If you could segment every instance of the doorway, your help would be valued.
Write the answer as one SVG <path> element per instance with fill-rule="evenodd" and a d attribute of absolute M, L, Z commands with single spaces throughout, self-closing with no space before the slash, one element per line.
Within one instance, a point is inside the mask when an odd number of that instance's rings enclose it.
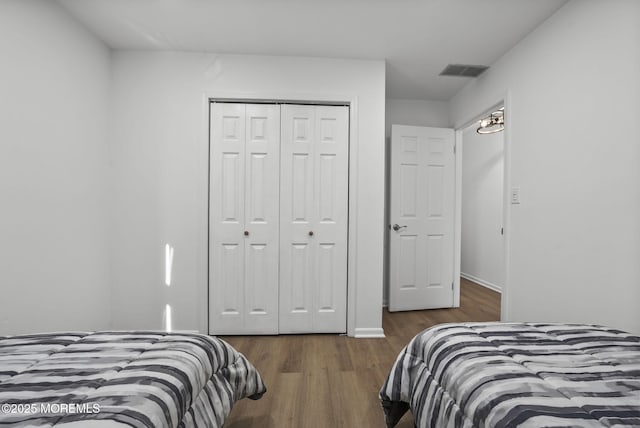
<path fill-rule="evenodd" d="M 508 208 L 508 160 L 505 104 L 501 102 L 472 120 L 456 132 L 458 147 L 458 177 L 459 251 L 456 266 L 459 270 L 461 285 L 474 287 L 481 286 L 501 294 L 501 319 L 504 319 L 504 293 L 506 289 L 506 261 L 508 250 L 506 241 Z"/>

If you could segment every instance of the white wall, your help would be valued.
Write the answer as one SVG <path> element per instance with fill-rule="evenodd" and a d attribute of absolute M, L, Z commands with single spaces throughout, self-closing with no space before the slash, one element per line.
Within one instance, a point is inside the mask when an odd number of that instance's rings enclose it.
<path fill-rule="evenodd" d="M 477 134 L 477 122 L 463 132 L 462 164 L 462 189 L 461 264 L 462 276 L 498 291 L 502 289 L 504 265 L 503 240 L 501 233 L 503 222 L 504 133 Z"/>
<path fill-rule="evenodd" d="M 388 139 L 391 135 L 391 124 L 418 126 L 441 127 L 450 127 L 450 123 L 448 103 L 444 101 L 416 100 L 397 99 L 386 99 L 386 136 Z"/>
<path fill-rule="evenodd" d="M 510 208 L 510 259 L 506 284 L 506 320 L 568 321 L 602 323 L 640 333 L 640 167 L 640 142 L 636 131 L 640 110 L 640 3 L 630 0 L 596 1 L 573 1 L 567 4 L 496 63 L 485 74 L 462 90 L 451 102 L 451 117 L 458 126 L 496 103 L 508 91 L 507 120 L 510 131 L 506 138 L 511 154 L 511 185 L 521 187 L 521 204 Z"/>
<path fill-rule="evenodd" d="M 6 0 L 0 3 L 0 51 L 3 55 L 0 72 L 0 229 L 0 334 L 63 330 L 103 329 L 109 327 L 109 309 L 108 184 L 107 118 L 109 103 L 109 50 L 73 20 L 54 1 Z"/>
<path fill-rule="evenodd" d="M 352 291 L 357 300 L 357 306 L 350 312 L 360 333 L 381 331 L 384 190 L 384 94 L 385 66 L 383 61 L 360 61 L 279 57 L 242 56 L 188 53 L 115 52 L 113 56 L 114 100 L 114 122 L 113 145 L 115 164 L 115 199 L 113 319 L 116 328 L 161 328 L 165 304 L 172 304 L 174 329 L 206 329 L 208 151 L 203 93 L 233 96 L 240 94 L 257 97 L 312 99 L 318 94 L 339 99 L 346 95 L 357 100 L 357 139 L 358 161 L 355 169 L 358 193 L 353 194 L 357 207 L 349 213 L 357 219 L 356 233 L 357 256 L 348 262 L 355 267 L 356 277 Z M 172 286 L 164 286 L 164 247 L 167 242 L 175 248 Z"/>

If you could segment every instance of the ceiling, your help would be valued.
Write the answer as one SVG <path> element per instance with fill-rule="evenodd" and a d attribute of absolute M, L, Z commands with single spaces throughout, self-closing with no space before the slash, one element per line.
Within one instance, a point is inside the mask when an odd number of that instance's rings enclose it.
<path fill-rule="evenodd" d="M 470 78 L 437 76 L 448 63 L 490 65 L 499 58 L 564 4 L 567 0 L 56 0 L 111 48 L 121 50 L 178 50 L 223 53 L 324 57 L 386 60 L 386 90 L 388 98 L 438 100 L 448 100 L 468 82 Z"/>

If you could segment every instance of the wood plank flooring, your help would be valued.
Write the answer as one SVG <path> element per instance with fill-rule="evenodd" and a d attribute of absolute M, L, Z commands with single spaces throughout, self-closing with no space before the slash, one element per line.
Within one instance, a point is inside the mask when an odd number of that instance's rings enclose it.
<path fill-rule="evenodd" d="M 337 335 L 228 336 L 222 337 L 242 353 L 258 368 L 269 391 L 258 401 L 246 399 L 236 403 L 224 428 L 286 428 L 385 427 L 383 415 L 378 398 L 378 392 L 399 352 L 415 334 L 432 325 L 448 322 L 483 321 L 500 320 L 500 294 L 466 280 L 461 278 L 461 308 L 389 313 L 383 310 L 383 326 L 386 337 L 378 339 L 358 339 Z M 413 428 L 413 420 L 409 411 L 398 424 L 398 428 Z"/>

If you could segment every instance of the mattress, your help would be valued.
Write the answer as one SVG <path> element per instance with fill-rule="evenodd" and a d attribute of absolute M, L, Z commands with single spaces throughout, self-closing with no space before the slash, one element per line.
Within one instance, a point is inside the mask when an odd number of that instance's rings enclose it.
<path fill-rule="evenodd" d="M 379 394 L 388 428 L 395 426 L 404 413 L 410 409 L 417 427 L 455 428 L 462 427 L 640 427 L 640 337 L 615 329 L 592 325 L 525 323 L 464 323 L 438 325 L 420 333 L 401 351 Z"/>
<path fill-rule="evenodd" d="M 133 331 L 129 332 L 78 332 L 0 337 L 0 426 L 71 427 L 221 427 L 235 402 L 245 397 L 258 400 L 267 389 L 255 367 L 239 352 L 222 340 L 204 335 Z"/>

